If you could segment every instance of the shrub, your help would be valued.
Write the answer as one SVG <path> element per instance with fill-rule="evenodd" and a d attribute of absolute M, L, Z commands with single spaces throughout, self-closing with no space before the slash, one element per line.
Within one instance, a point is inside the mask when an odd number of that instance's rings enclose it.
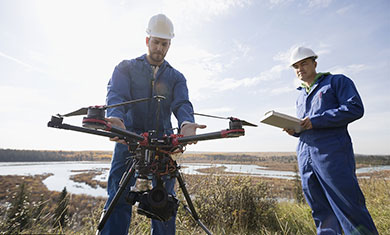
<path fill-rule="evenodd" d="M 228 234 L 245 234 L 254 232 L 266 227 L 272 230 L 276 228 L 277 222 L 274 211 L 275 209 L 276 201 L 269 196 L 267 185 L 261 182 L 254 182 L 252 178 L 239 176 L 235 177 L 211 176 L 208 179 L 204 178 L 203 182 L 199 183 L 202 187 L 198 187 L 193 202 L 202 222 L 212 230 Z"/>

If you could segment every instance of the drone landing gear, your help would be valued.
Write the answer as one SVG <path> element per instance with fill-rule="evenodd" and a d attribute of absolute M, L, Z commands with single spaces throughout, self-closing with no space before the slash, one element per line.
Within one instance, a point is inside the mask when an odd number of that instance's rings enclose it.
<path fill-rule="evenodd" d="M 177 171 L 177 175 L 176 178 L 178 179 L 179 185 L 184 195 L 188 205 L 188 208 L 184 203 L 183 205 L 186 210 L 193 218 L 198 225 L 209 235 L 211 235 L 212 234 L 205 225 L 201 222 L 189 195 L 189 194 L 185 186 L 185 183 L 179 171 Z"/>
<path fill-rule="evenodd" d="M 137 212 L 150 218 L 165 221 L 169 220 L 177 210 L 179 201 L 174 196 L 168 195 L 163 185 L 161 178 L 157 178 L 157 186 L 148 191 L 137 192 L 131 191 L 127 199 L 129 203 L 134 205 L 135 202 L 139 201 Z M 98 226 L 97 235 L 102 230 L 110 215 L 114 209 L 118 201 L 125 189 L 131 178 L 135 176 L 136 168 L 139 164 L 139 160 L 135 159 L 129 162 L 130 166 L 125 172 L 119 184 L 119 187 L 114 197 L 106 210 L 104 210 Z M 192 216 L 195 221 L 208 235 L 212 235 L 212 234 L 205 225 L 201 222 L 190 197 L 181 174 L 177 168 L 176 168 L 173 175 L 178 180 L 180 189 L 181 189 L 188 205 L 187 207 L 183 202 L 183 205 L 187 212 Z"/>

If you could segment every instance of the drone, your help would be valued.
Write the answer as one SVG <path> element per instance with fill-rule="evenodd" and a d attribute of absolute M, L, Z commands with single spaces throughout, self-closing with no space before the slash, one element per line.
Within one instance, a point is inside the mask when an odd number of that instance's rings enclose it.
<path fill-rule="evenodd" d="M 198 225 L 208 234 L 212 234 L 206 226 L 201 222 L 193 204 L 180 171 L 180 165 L 171 157 L 177 153 L 183 153 L 187 144 L 199 141 L 227 138 L 234 138 L 246 135 L 243 126 L 249 126 L 256 127 L 257 125 L 248 122 L 234 117 L 222 117 L 197 113 L 192 113 L 195 115 L 229 120 L 229 128 L 224 130 L 189 136 L 185 136 L 178 134 L 160 135 L 154 130 L 139 134 L 111 125 L 105 118 L 106 110 L 110 108 L 142 102 L 148 101 L 154 98 L 158 103 L 157 109 L 159 110 L 160 101 L 166 98 L 158 95 L 148 98 L 142 98 L 111 105 L 98 105 L 81 108 L 77 110 L 63 115 L 59 114 L 52 116 L 48 123 L 48 127 L 74 131 L 79 132 L 124 140 L 128 146 L 129 151 L 131 155 L 127 163 L 127 169 L 124 173 L 119 183 L 119 187 L 114 197 L 107 208 L 103 212 L 102 216 L 97 227 L 99 234 L 119 200 L 120 196 L 124 193 L 126 187 L 132 177 L 149 180 L 156 179 L 157 184 L 151 190 L 141 191 L 136 191 L 131 189 L 125 200 L 132 205 L 138 202 L 137 212 L 150 218 L 162 221 L 167 221 L 177 212 L 179 201 L 175 196 L 168 194 L 163 184 L 162 176 L 169 176 L 177 179 L 186 201 L 187 205 L 183 204 L 185 209 L 193 218 Z M 70 125 L 63 122 L 65 117 L 84 115 L 81 126 Z"/>

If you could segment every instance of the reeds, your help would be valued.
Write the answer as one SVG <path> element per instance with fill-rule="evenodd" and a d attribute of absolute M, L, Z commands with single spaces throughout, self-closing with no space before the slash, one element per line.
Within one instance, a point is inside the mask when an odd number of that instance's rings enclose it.
<path fill-rule="evenodd" d="M 274 190 L 269 182 L 254 177 L 232 176 L 192 176 L 186 175 L 187 188 L 202 222 L 215 234 L 264 234 L 268 235 L 307 234 L 315 234 L 315 228 L 310 209 L 306 203 L 297 203 L 291 198 L 284 198 L 287 200 L 280 200 L 280 195 Z M 18 233 L 35 234 L 39 233 L 72 234 L 95 234 L 98 223 L 104 203 L 104 198 L 95 198 L 84 195 L 71 195 L 68 207 L 69 219 L 64 226 L 53 228 L 51 220 L 59 193 L 49 191 L 39 184 L 43 177 L 14 177 L 12 181 L 6 181 L 12 179 L 3 177 L 0 185 L 13 185 L 21 180 L 28 182 L 25 189 L 30 198 L 26 210 L 31 212 L 30 225 Z M 372 174 L 369 178 L 358 179 L 366 199 L 367 206 L 380 234 L 390 235 L 390 172 L 383 171 Z M 180 189 L 177 187 L 176 191 L 181 202 L 176 219 L 176 230 L 178 235 L 185 234 L 204 234 L 203 230 L 197 225 L 181 204 L 186 203 Z M 8 234 L 7 216 L 10 212 L 9 203 L 12 197 L 19 188 L 11 186 L 7 192 L 3 191 L 0 207 L 2 214 L 0 218 L 0 234 Z M 132 221 L 129 234 L 150 234 L 150 220 L 144 216 L 138 215 L 134 207 Z"/>

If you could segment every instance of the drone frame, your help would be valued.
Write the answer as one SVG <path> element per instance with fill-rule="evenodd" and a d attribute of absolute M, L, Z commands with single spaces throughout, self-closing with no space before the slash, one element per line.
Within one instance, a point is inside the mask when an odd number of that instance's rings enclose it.
<path fill-rule="evenodd" d="M 75 131 L 112 138 L 117 138 L 124 141 L 128 144 L 130 152 L 134 153 L 136 149 L 156 151 L 164 154 L 168 154 L 169 158 L 173 160 L 174 168 L 171 173 L 173 177 L 177 178 L 181 189 L 188 205 L 183 204 L 185 208 L 193 218 L 198 225 L 208 234 L 212 234 L 200 220 L 187 190 L 182 176 L 179 170 L 180 168 L 174 160 L 169 155 L 176 150 L 184 152 L 183 148 L 186 144 L 201 141 L 216 139 L 241 137 L 245 135 L 245 131 L 242 126 L 248 125 L 246 121 L 242 121 L 237 118 L 229 118 L 229 128 L 224 130 L 189 136 L 185 136 L 178 134 L 165 135 L 159 138 L 155 131 L 151 131 L 139 134 L 112 125 L 104 119 L 105 109 L 122 105 L 149 100 L 150 98 L 145 98 L 126 102 L 110 106 L 91 106 L 87 108 L 83 108 L 68 114 L 52 116 L 48 123 L 48 127 Z M 107 208 L 103 213 L 98 226 L 98 231 L 101 231 L 123 192 L 126 186 L 130 181 L 131 177 L 135 176 L 137 169 L 137 165 L 142 164 L 139 160 L 135 159 L 124 173 L 120 182 L 119 187 L 114 197 Z M 83 118 L 82 127 L 63 123 L 64 117 L 88 114 Z M 159 96 L 154 97 L 159 101 L 165 97 Z"/>

